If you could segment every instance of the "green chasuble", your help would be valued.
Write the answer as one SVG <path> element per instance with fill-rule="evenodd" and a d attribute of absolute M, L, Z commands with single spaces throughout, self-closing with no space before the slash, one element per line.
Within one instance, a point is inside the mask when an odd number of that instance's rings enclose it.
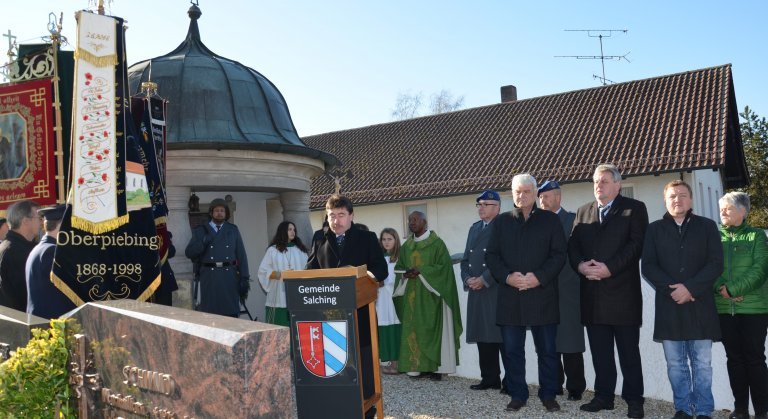
<path fill-rule="evenodd" d="M 393 298 L 396 310 L 402 325 L 402 332 L 399 362 L 399 371 L 436 372 L 440 366 L 441 358 L 441 342 L 443 327 L 443 303 L 452 310 L 453 336 L 453 348 L 457 365 L 462 328 L 457 288 L 451 258 L 443 241 L 432 230 L 428 238 L 417 242 L 410 238 L 403 244 L 395 269 L 398 271 L 416 268 L 429 286 L 438 293 L 439 297 L 429 290 L 420 278 L 406 279 L 399 273 L 396 279 L 395 290 L 405 285 L 404 294 Z"/>

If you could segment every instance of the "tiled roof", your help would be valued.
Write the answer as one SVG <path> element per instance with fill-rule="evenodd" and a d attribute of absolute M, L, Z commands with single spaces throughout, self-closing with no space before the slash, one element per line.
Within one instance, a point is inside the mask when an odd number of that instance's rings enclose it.
<path fill-rule="evenodd" d="M 527 172 L 541 180 L 552 179 L 567 183 L 589 180 L 596 164 L 606 162 L 617 164 L 625 176 L 632 176 L 710 168 L 723 170 L 727 188 L 742 186 L 748 182 L 739 131 L 739 123 L 730 64 L 700 70 L 504 103 L 371 126 L 304 137 L 306 145 L 336 155 L 344 165 L 339 169 L 352 171 L 352 178 L 342 180 L 342 191 L 358 205 L 473 193 L 488 188 L 508 189 L 513 174 Z M 320 208 L 334 189 L 333 179 L 321 175 L 312 181 L 310 208 Z"/>

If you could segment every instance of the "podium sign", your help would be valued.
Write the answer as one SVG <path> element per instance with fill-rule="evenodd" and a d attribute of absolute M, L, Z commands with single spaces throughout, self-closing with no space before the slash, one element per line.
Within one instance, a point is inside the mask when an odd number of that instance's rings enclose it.
<path fill-rule="evenodd" d="M 375 300 L 377 284 L 367 276 L 365 267 L 332 269 L 283 272 L 288 310 L 291 316 L 291 330 L 297 409 L 299 418 L 326 418 L 330 417 L 360 418 L 374 405 L 378 406 L 377 412 L 382 418 L 381 387 L 378 365 L 378 345 L 376 333 Z M 376 340 L 375 351 L 371 346 Z"/>

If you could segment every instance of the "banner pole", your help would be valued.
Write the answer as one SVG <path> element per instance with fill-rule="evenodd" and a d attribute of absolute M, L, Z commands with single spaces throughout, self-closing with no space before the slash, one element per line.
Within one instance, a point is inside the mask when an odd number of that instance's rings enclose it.
<path fill-rule="evenodd" d="M 66 199 L 64 168 L 63 155 L 64 157 L 63 142 L 61 104 L 61 100 L 59 88 L 60 81 L 58 63 L 58 54 L 60 42 L 61 24 L 61 17 L 56 31 L 51 30 L 51 44 L 53 60 L 53 81 L 54 93 L 55 125 L 54 129 L 56 136 L 56 178 L 58 182 L 57 193 L 57 203 L 65 203 Z"/>

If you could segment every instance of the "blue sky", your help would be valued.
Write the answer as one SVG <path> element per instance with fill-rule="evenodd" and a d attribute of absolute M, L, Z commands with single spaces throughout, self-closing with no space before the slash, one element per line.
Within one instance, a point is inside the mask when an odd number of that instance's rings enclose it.
<path fill-rule="evenodd" d="M 465 108 L 499 103 L 499 86 L 515 84 L 521 99 L 599 86 L 592 75 L 601 73 L 599 60 L 578 60 L 555 55 L 599 55 L 598 39 L 564 29 L 628 29 L 628 34 L 617 33 L 604 41 L 605 55 L 628 55 L 629 61 L 606 61 L 606 78 L 619 82 L 647 78 L 731 63 L 739 109 L 747 105 L 763 116 L 768 116 L 768 86 L 764 75 L 768 66 L 768 1 L 536 1 L 356 1 L 283 0 L 279 1 L 199 1 L 203 14 L 199 22 L 203 42 L 215 53 L 241 62 L 268 77 L 284 94 L 297 130 L 301 136 L 388 122 L 398 94 L 422 92 L 426 97 L 443 89 L 465 97 Z M 128 21 L 127 48 L 130 63 L 166 54 L 180 44 L 188 30 L 188 0 L 114 0 L 107 11 Z M 75 44 L 74 11 L 90 7 L 88 1 L 40 0 L 5 4 L 0 19 L 0 33 L 10 30 L 23 42 L 33 42 L 45 35 L 49 12 L 64 12 L 64 35 Z M 7 38 L 0 38 L 0 55 L 7 50 Z"/>

